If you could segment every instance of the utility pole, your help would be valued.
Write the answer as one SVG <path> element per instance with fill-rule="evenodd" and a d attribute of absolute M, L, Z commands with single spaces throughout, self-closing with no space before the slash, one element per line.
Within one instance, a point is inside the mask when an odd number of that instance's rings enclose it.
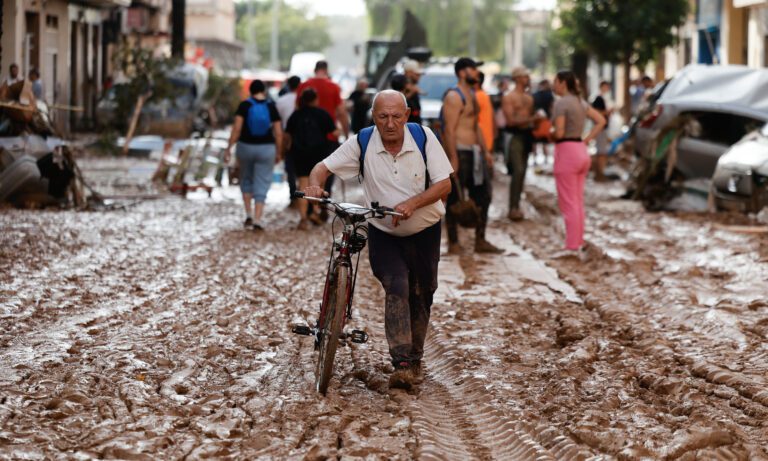
<path fill-rule="evenodd" d="M 171 48 L 172 57 L 184 61 L 185 31 L 185 0 L 172 0 L 172 11 L 171 15 L 172 19 Z"/>
<path fill-rule="evenodd" d="M 270 67 L 275 70 L 279 70 L 279 13 L 281 0 L 273 0 L 272 15 L 271 41 L 270 54 Z"/>
<path fill-rule="evenodd" d="M 469 32 L 469 55 L 474 58 L 477 56 L 477 25 L 476 16 L 477 2 L 476 0 L 472 0 L 471 5 L 470 29 Z"/>
<path fill-rule="evenodd" d="M 254 11 L 254 4 L 255 0 L 247 0 L 247 42 L 245 48 L 245 65 L 250 68 L 255 68 L 258 61 L 258 53 L 255 30 L 253 23 L 255 14 Z"/>

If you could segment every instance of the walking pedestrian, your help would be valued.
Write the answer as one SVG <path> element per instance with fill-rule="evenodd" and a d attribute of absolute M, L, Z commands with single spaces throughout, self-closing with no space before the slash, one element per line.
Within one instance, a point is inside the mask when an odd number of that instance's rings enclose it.
<path fill-rule="evenodd" d="M 286 143 L 285 148 L 294 161 L 300 190 L 305 189 L 309 183 L 309 175 L 316 164 L 324 160 L 329 152 L 328 134 L 334 134 L 338 135 L 338 131 L 331 117 L 324 111 L 318 107 L 318 100 L 316 92 L 311 88 L 306 88 L 299 97 L 299 108 L 293 113 L 288 121 L 285 134 Z M 299 231 L 309 229 L 308 210 L 308 204 L 306 200 L 299 200 L 297 205 L 300 213 Z"/>
<path fill-rule="evenodd" d="M 437 287 L 437 273 L 440 249 L 441 229 L 440 220 L 445 211 L 441 198 L 448 194 L 451 188 L 449 176 L 452 168 L 439 142 L 430 129 L 416 125 L 414 129 L 422 129 L 427 142 L 423 146 L 416 143 L 410 129 L 406 129 L 408 110 L 404 94 L 391 90 L 384 90 L 376 95 L 373 102 L 373 117 L 375 126 L 364 155 L 362 175 L 360 161 L 362 153 L 356 138 L 349 140 L 312 170 L 305 193 L 309 196 L 318 197 L 322 195 L 324 181 L 332 173 L 346 179 L 361 177 L 365 202 L 379 201 L 383 205 L 392 207 L 404 217 L 370 221 L 368 238 L 369 260 L 373 272 L 385 290 L 384 325 L 392 362 L 396 371 L 390 376 L 390 386 L 408 388 L 422 380 L 421 362 L 434 293 Z"/>
<path fill-rule="evenodd" d="M 515 86 L 513 90 L 504 95 L 502 102 L 502 107 L 504 111 L 507 123 L 507 131 L 512 135 L 509 143 L 507 165 L 508 173 L 511 177 L 509 192 L 508 211 L 507 218 L 516 222 L 525 218 L 520 208 L 520 204 L 530 153 L 533 147 L 533 126 L 537 118 L 534 113 L 534 104 L 533 97 L 529 94 L 530 80 L 529 71 L 524 67 L 519 67 L 512 70 L 512 76 Z"/>
<path fill-rule="evenodd" d="M 23 80 L 23 78 L 20 73 L 19 67 L 16 63 L 12 63 L 9 67 L 9 76 L 5 79 L 4 83 L 10 87 L 10 86 Z"/>
<path fill-rule="evenodd" d="M 596 138 L 596 142 L 595 181 L 602 182 L 606 181 L 605 170 L 607 163 L 608 154 L 610 147 L 610 141 L 608 137 L 607 129 L 602 129 Z M 599 93 L 594 99 L 591 106 L 604 117 L 607 122 L 614 109 L 612 98 L 610 97 L 611 85 L 609 81 L 601 81 L 599 87 Z"/>
<path fill-rule="evenodd" d="M 266 196 L 272 181 L 274 164 L 280 160 L 279 155 L 282 150 L 282 128 L 279 114 L 273 102 L 267 99 L 265 83 L 260 80 L 252 80 L 249 89 L 251 97 L 240 103 L 236 112 L 233 126 L 228 145 L 224 153 L 225 162 L 229 162 L 231 157 L 231 148 L 237 142 L 237 160 L 240 166 L 240 184 L 246 216 L 244 226 L 263 231 L 261 220 Z"/>
<path fill-rule="evenodd" d="M 410 113 L 408 122 L 420 124 L 422 123 L 420 99 L 420 90 L 418 86 L 421 76 L 424 72 L 419 63 L 413 59 L 409 59 L 403 64 L 404 74 L 408 82 L 405 93 Z"/>
<path fill-rule="evenodd" d="M 478 82 L 474 88 L 479 110 L 478 117 L 478 123 L 482 132 L 485 145 L 488 152 L 493 152 L 493 147 L 496 129 L 495 125 L 493 104 L 489 95 L 482 88 L 485 80 L 485 76 L 483 72 L 478 72 Z"/>
<path fill-rule="evenodd" d="M 276 107 L 281 119 L 283 132 L 285 130 L 289 119 L 296 107 L 296 100 L 297 96 L 296 92 L 301 82 L 299 76 L 292 76 L 287 79 L 284 93 L 277 98 Z M 297 202 L 292 198 L 296 190 L 296 172 L 293 157 L 286 152 L 283 152 L 284 166 L 289 189 L 289 195 L 291 206 L 296 206 Z M 287 149 L 284 142 L 283 147 Z"/>
<path fill-rule="evenodd" d="M 360 79 L 357 83 L 356 88 L 350 95 L 348 99 L 351 104 L 351 131 L 356 134 L 362 129 L 370 125 L 368 114 L 372 104 L 371 97 L 366 91 L 368 87 L 368 81 L 364 79 Z"/>
<path fill-rule="evenodd" d="M 559 207 L 564 219 L 566 231 L 565 249 L 569 252 L 579 251 L 584 245 L 585 212 L 584 207 L 584 186 L 591 162 L 586 146 L 605 126 L 606 122 L 603 116 L 580 97 L 580 93 L 575 75 L 571 70 L 559 71 L 554 81 L 554 91 L 560 98 L 555 102 L 553 110 L 553 123 L 555 147 L 554 173 Z M 582 138 L 587 117 L 595 123 L 587 137 Z"/>
<path fill-rule="evenodd" d="M 555 99 L 549 79 L 542 79 L 537 86 L 537 91 L 533 93 L 534 109 L 534 113 L 541 117 L 534 123 L 533 142 L 534 164 L 537 164 L 538 151 L 542 153 L 543 161 L 544 166 L 548 163 L 550 143 L 552 107 Z"/>
<path fill-rule="evenodd" d="M 456 182 L 448 199 L 449 208 L 460 200 L 461 194 L 458 188 L 466 188 L 470 199 L 479 207 L 480 214 L 475 230 L 475 253 L 502 253 L 501 249 L 496 247 L 486 240 L 486 231 L 488 212 L 492 197 L 491 178 L 493 167 L 493 155 L 487 150 L 478 121 L 479 108 L 473 88 L 479 81 L 477 66 L 483 64 L 463 56 L 453 64 L 458 83 L 447 91 L 444 97 L 442 112 L 443 118 L 443 145 L 453 168 Z M 458 254 L 461 250 L 458 238 L 458 219 L 450 211 L 446 216 L 446 225 L 448 233 L 449 253 Z"/>
<path fill-rule="evenodd" d="M 31 83 L 32 91 L 36 99 L 43 102 L 43 90 L 42 83 L 40 80 L 40 75 L 38 71 L 34 68 L 29 71 L 29 79 Z"/>
<path fill-rule="evenodd" d="M 314 77 L 307 80 L 300 85 L 297 91 L 299 95 L 307 88 L 313 88 L 317 94 L 318 100 L 318 107 L 326 111 L 336 123 L 338 122 L 341 126 L 341 130 L 344 135 L 345 139 L 349 138 L 350 127 L 349 124 L 349 115 L 346 109 L 344 101 L 341 96 L 341 90 L 339 86 L 330 79 L 328 71 L 328 63 L 323 60 L 316 62 L 314 73 Z M 328 134 L 331 151 L 339 146 L 339 142 L 338 135 Z M 332 189 L 333 181 L 331 177 L 326 183 L 326 191 L 330 194 Z M 324 208 L 320 215 L 323 220 L 327 219 L 327 213 Z"/>

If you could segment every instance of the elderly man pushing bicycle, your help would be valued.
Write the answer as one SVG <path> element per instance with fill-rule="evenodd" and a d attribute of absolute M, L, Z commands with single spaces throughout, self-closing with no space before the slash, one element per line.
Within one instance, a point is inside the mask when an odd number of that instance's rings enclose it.
<path fill-rule="evenodd" d="M 449 177 L 453 170 L 441 145 L 432 131 L 419 125 L 407 124 L 410 111 L 402 93 L 386 89 L 376 95 L 373 102 L 373 120 L 376 125 L 351 138 L 311 171 L 309 185 L 304 191 L 309 197 L 321 197 L 326 179 L 333 173 L 345 180 L 359 176 L 367 204 L 374 202 L 394 208 L 402 217 L 396 216 L 370 222 L 368 239 L 370 263 L 374 274 L 385 289 L 385 331 L 395 371 L 390 378 L 390 386 L 408 388 L 422 379 L 421 362 L 434 291 L 437 287 L 437 272 L 440 250 L 441 228 L 440 219 L 446 213 L 442 199 L 452 190 Z"/>

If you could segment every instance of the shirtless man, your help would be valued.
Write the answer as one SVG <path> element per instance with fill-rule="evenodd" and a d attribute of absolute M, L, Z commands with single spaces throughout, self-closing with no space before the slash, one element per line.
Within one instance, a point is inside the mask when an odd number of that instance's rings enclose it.
<path fill-rule="evenodd" d="M 493 155 L 486 149 L 481 130 L 478 124 L 478 106 L 472 88 L 478 81 L 478 63 L 471 59 L 464 57 L 455 62 L 455 72 L 459 84 L 447 92 L 443 102 L 443 131 L 442 142 L 460 186 L 468 190 L 469 196 L 480 209 L 481 215 L 475 231 L 475 253 L 500 253 L 503 251 L 485 240 L 488 211 L 491 200 L 491 185 L 490 181 L 493 165 Z M 455 254 L 461 251 L 458 239 L 457 219 L 448 211 L 446 218 L 449 243 L 449 253 Z M 448 208 L 459 199 L 457 187 L 453 187 L 448 199 Z"/>
<path fill-rule="evenodd" d="M 528 70 L 522 66 L 512 70 L 512 76 L 515 86 L 513 90 L 505 94 L 502 99 L 502 109 L 507 122 L 507 132 L 511 134 L 511 138 L 509 142 L 507 164 L 508 172 L 511 176 L 509 195 L 509 203 L 508 218 L 514 221 L 523 220 L 523 215 L 520 209 L 520 201 L 523 189 L 529 155 L 533 147 L 533 124 L 537 119 L 534 113 L 534 104 L 533 97 L 529 94 L 530 78 Z"/>

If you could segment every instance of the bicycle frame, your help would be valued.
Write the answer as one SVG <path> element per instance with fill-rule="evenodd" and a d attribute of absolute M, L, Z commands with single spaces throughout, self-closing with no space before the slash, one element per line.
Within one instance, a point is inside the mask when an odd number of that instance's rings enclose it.
<path fill-rule="evenodd" d="M 310 197 L 304 197 L 304 193 L 295 193 L 294 198 L 305 198 L 331 208 L 337 219 L 341 220 L 344 226 L 340 238 L 333 239 L 318 321 L 314 327 L 303 325 L 293 325 L 292 332 L 315 337 L 315 349 L 319 351 L 315 369 L 317 391 L 325 395 L 332 375 L 336 350 L 340 341 L 350 340 L 354 343 L 365 343 L 368 339 L 368 334 L 361 330 L 352 330 L 349 334 L 344 332 L 344 326 L 351 317 L 352 301 L 361 252 L 367 240 L 367 228 L 362 225 L 370 218 L 382 218 L 387 215 L 403 216 L 390 208 L 379 207 L 377 202 L 372 203 L 370 208 L 352 204 L 338 203 L 330 199 L 321 199 Z M 352 256 L 357 252 L 357 261 L 353 270 L 352 263 Z M 341 280 L 337 279 L 338 275 L 346 278 Z"/>
<path fill-rule="evenodd" d="M 301 198 L 318 203 L 329 208 L 344 225 L 339 239 L 334 238 L 331 249 L 318 321 L 313 330 L 316 340 L 316 347 L 319 342 L 319 333 L 324 322 L 331 288 L 335 282 L 334 276 L 336 267 L 342 265 L 349 268 L 348 276 L 347 291 L 345 298 L 346 311 L 343 319 L 342 330 L 347 320 L 352 319 L 352 304 L 359 264 L 360 253 L 363 248 L 367 239 L 367 229 L 363 225 L 368 219 L 389 216 L 403 216 L 390 208 L 378 206 L 378 202 L 373 202 L 371 208 L 349 204 L 339 203 L 327 198 L 305 197 L 303 193 L 295 193 L 295 198 Z M 353 269 L 352 262 L 353 254 L 357 254 L 357 260 Z M 361 229 L 365 229 L 365 237 L 359 237 Z"/>

